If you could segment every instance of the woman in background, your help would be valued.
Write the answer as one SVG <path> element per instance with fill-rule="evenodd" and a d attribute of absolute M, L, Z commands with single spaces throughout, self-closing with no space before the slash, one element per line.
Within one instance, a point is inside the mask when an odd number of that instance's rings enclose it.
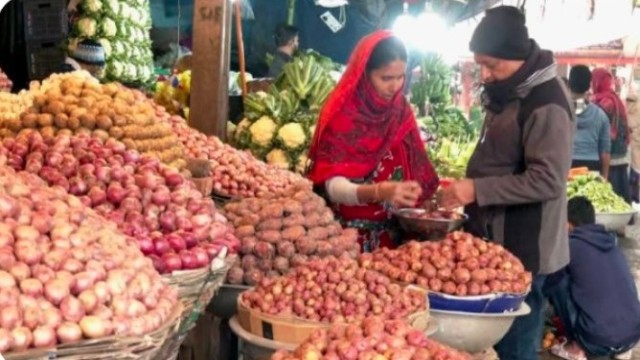
<path fill-rule="evenodd" d="M 593 102 L 606 112 L 610 122 L 611 136 L 611 155 L 609 175 L 608 179 L 612 186 L 614 191 L 628 203 L 631 202 L 629 176 L 629 165 L 627 157 L 627 150 L 629 143 L 629 130 L 625 105 L 614 91 L 614 78 L 612 74 L 609 70 L 602 68 L 595 68 L 592 73 L 592 80 Z"/>

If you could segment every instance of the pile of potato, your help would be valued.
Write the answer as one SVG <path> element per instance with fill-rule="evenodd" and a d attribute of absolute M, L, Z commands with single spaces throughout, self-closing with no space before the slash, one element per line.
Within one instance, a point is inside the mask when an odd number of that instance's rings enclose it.
<path fill-rule="evenodd" d="M 182 169 L 186 164 L 183 147 L 168 124 L 157 121 L 154 108 L 150 101 L 144 98 L 137 92 L 116 83 L 102 84 L 85 72 L 75 72 L 63 74 L 54 74 L 41 83 L 32 83 L 30 91 L 34 103 L 19 116 L 0 122 L 0 138 L 13 137 L 25 129 L 36 129 L 45 137 L 52 137 L 58 134 L 88 134 L 99 138 L 104 141 L 109 138 L 120 140 L 130 149 L 134 149 L 143 154 L 154 156 L 164 163 Z"/>
<path fill-rule="evenodd" d="M 320 329 L 315 332 L 292 352 L 281 350 L 272 356 L 270 360 L 307 360 L 312 359 L 335 360 L 351 359 L 364 360 L 396 360 L 467 360 L 471 359 L 470 355 L 458 351 L 427 338 L 424 332 L 414 329 L 408 324 L 401 320 L 387 320 L 383 317 L 372 317 L 365 318 L 362 322 L 348 325 L 340 324 L 334 324 L 330 329 Z"/>
<path fill-rule="evenodd" d="M 316 195 L 309 188 L 301 188 L 289 196 L 266 199 L 252 198 L 230 203 L 225 206 L 225 214 L 236 230 L 235 234 L 242 242 L 241 252 L 242 262 L 229 271 L 228 282 L 234 284 L 244 283 L 255 286 L 264 277 L 273 277 L 288 273 L 290 267 L 299 265 L 311 259 L 347 254 L 355 259 L 360 250 L 357 240 L 358 232 L 354 229 L 343 229 L 339 222 L 335 220 L 333 213 L 322 198 Z"/>
<path fill-rule="evenodd" d="M 494 293 L 511 293 L 520 294 L 528 291 L 532 280 L 531 272 L 526 271 L 521 261 L 499 244 L 491 243 L 465 232 L 452 232 L 444 240 L 437 242 L 421 242 L 411 241 L 395 250 L 381 249 L 369 254 L 361 254 L 359 261 L 362 267 L 380 272 L 399 282 L 418 285 L 431 291 L 460 296 L 470 296 Z"/>
<path fill-rule="evenodd" d="M 7 92 L 0 92 L 0 124 L 5 122 L 6 120 L 13 119 L 19 117 L 21 113 L 31 105 L 31 97 L 27 96 L 26 90 L 18 94 L 14 94 Z"/>

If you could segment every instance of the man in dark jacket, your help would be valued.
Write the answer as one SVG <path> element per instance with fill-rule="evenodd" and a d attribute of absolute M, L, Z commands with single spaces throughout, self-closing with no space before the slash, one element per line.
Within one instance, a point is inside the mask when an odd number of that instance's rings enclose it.
<path fill-rule="evenodd" d="M 530 293 L 525 300 L 532 310 L 529 315 L 516 319 L 509 332 L 496 347 L 501 360 L 537 360 L 537 347 L 541 341 L 545 300 L 542 291 L 547 276 L 563 268 L 569 261 L 568 236 L 566 229 L 566 181 L 571 162 L 573 128 L 573 112 L 568 92 L 557 74 L 555 61 L 551 52 L 541 50 L 535 41 L 529 38 L 524 15 L 515 7 L 501 6 L 489 10 L 474 32 L 470 44 L 475 60 L 479 64 L 484 85 L 483 104 L 487 113 L 480 140 L 468 164 L 467 178 L 456 182 L 444 189 L 440 197 L 440 205 L 449 208 L 464 207 L 471 220 L 467 223 L 467 231 L 502 244 L 522 261 L 525 266 L 534 276 Z"/>
<path fill-rule="evenodd" d="M 275 78 L 281 74 L 285 65 L 292 60 L 293 55 L 297 50 L 299 46 L 299 39 L 298 30 L 296 27 L 284 24 L 280 24 L 276 29 L 275 35 L 275 39 L 277 50 L 274 56 L 268 72 L 268 77 Z"/>
<path fill-rule="evenodd" d="M 549 277 L 550 286 L 545 291 L 564 326 L 567 342 L 556 345 L 551 350 L 555 355 L 568 359 L 586 359 L 585 355 L 598 356 L 611 356 L 627 352 L 640 340 L 640 304 L 634 280 L 624 256 L 617 245 L 615 236 L 607 232 L 603 226 L 595 224 L 595 211 L 589 200 L 583 197 L 575 197 L 568 202 L 568 217 L 570 236 L 570 264 L 564 269 Z"/>

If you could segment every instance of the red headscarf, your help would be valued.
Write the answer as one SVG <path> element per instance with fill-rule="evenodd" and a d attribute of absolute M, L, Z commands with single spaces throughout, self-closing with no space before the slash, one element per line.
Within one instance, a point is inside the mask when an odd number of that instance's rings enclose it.
<path fill-rule="evenodd" d="M 614 91 L 614 78 L 611 72 L 604 68 L 595 68 L 592 73 L 592 78 L 593 102 L 605 111 L 611 118 L 612 123 L 611 130 L 611 137 L 616 140 L 618 133 L 618 128 L 617 119 L 623 121 L 624 128 L 628 129 L 626 106 Z"/>
<path fill-rule="evenodd" d="M 331 94 L 322 110 L 309 154 L 312 164 L 308 176 L 315 184 L 321 184 L 334 176 L 342 176 L 353 179 L 364 178 L 372 173 L 386 154 L 394 147 L 401 145 L 406 159 L 403 164 L 405 179 L 418 181 L 423 188 L 423 198 L 429 198 L 437 190 L 438 178 L 427 156 L 412 109 L 400 90 L 391 100 L 382 99 L 377 93 L 368 79 L 366 72 L 366 67 L 372 52 L 379 42 L 393 36 L 390 31 L 376 31 L 360 41 L 350 58 L 347 68 L 336 88 Z"/>

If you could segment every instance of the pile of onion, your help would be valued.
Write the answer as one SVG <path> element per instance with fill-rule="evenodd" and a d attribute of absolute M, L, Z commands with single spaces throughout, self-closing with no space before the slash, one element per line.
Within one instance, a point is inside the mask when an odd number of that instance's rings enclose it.
<path fill-rule="evenodd" d="M 335 360 L 383 360 L 387 359 L 398 360 L 470 360 L 471 356 L 448 347 L 427 338 L 424 332 L 414 329 L 403 320 L 388 320 L 378 317 L 368 317 L 361 322 L 354 324 L 337 324 L 328 329 L 317 330 L 292 352 L 280 351 L 272 356 L 270 360 L 307 360 L 312 359 Z"/>
<path fill-rule="evenodd" d="M 0 353 L 17 352 L 32 348 L 49 348 L 86 339 L 95 339 L 113 335 L 141 336 L 162 327 L 171 317 L 178 300 L 176 291 L 165 284 L 149 259 L 143 256 L 132 239 L 121 233 L 114 224 L 106 220 L 84 205 L 78 198 L 69 195 L 59 186 L 49 187 L 37 176 L 23 172 L 17 173 L 2 164 L 0 170 Z"/>
<path fill-rule="evenodd" d="M 137 239 L 143 253 L 153 258 L 157 270 L 161 273 L 169 273 L 176 270 L 201 268 L 207 266 L 225 245 L 232 253 L 237 251 L 240 245 L 226 219 L 217 212 L 211 199 L 203 197 L 201 193 L 175 169 L 164 165 L 154 158 L 143 156 L 133 150 L 127 150 L 123 144 L 110 138 L 104 144 L 100 139 L 86 136 L 71 136 L 61 135 L 45 139 L 36 131 L 16 137 L 3 140 L 3 145 L 8 151 L 8 164 L 16 170 L 23 170 L 38 175 L 50 185 L 56 185 L 73 195 L 78 196 L 82 203 L 96 210 L 99 214 L 116 223 L 121 231 Z"/>
<path fill-rule="evenodd" d="M 491 243 L 464 232 L 453 232 L 440 242 L 421 242 L 412 241 L 394 250 L 380 249 L 372 253 L 361 255 L 359 261 L 362 267 L 380 272 L 394 280 L 409 284 L 415 284 L 431 291 L 460 296 L 482 295 L 492 293 L 524 293 L 529 288 L 532 278 L 531 272 L 526 271 L 521 261 L 499 244 Z"/>
<path fill-rule="evenodd" d="M 188 157 L 211 161 L 211 174 L 214 183 L 213 188 L 215 193 L 226 196 L 246 198 L 251 197 L 261 197 L 284 193 L 293 185 L 300 182 L 307 182 L 300 175 L 267 164 L 258 160 L 248 152 L 235 149 L 214 136 L 207 136 L 189 127 L 183 118 L 176 116 L 171 116 L 162 108 L 158 107 L 157 112 L 158 116 L 167 120 L 172 125 L 174 132 L 182 142 Z"/>
<path fill-rule="evenodd" d="M 267 314 L 302 318 L 313 321 L 342 323 L 360 320 L 367 316 L 380 316 L 390 319 L 404 318 L 414 313 L 426 310 L 426 300 L 423 292 L 408 289 L 398 284 L 392 283 L 389 278 L 374 271 L 358 267 L 357 262 L 347 257 L 339 258 L 332 257 L 312 261 L 295 268 L 287 275 L 282 277 L 262 279 L 258 286 L 242 294 L 242 300 L 246 306 Z"/>

